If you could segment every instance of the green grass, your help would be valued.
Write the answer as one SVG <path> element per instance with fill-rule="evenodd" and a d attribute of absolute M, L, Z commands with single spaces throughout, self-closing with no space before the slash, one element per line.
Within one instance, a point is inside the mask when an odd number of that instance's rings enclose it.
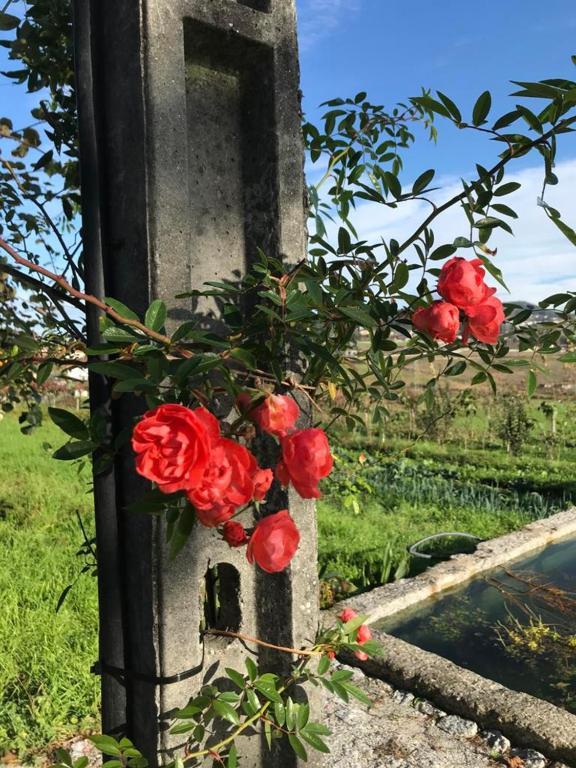
<path fill-rule="evenodd" d="M 74 554 L 83 541 L 74 515 L 78 509 L 90 521 L 91 498 L 86 494 L 87 483 L 71 465 L 53 461 L 43 443 L 52 441 L 57 447 L 62 441 L 57 429 L 48 425 L 30 437 L 21 435 L 15 417 L 6 417 L 0 423 L 0 593 L 3 599 L 0 614 L 0 752 L 13 751 L 23 753 L 74 733 L 93 723 L 98 714 L 99 680 L 89 672 L 91 663 L 97 658 L 96 580 L 88 576 L 81 577 L 58 614 L 55 609 L 62 591 L 76 576 L 83 563 Z"/>
<path fill-rule="evenodd" d="M 335 470 L 325 487 L 326 495 L 318 504 L 320 551 L 320 563 L 324 572 L 337 575 L 362 588 L 384 583 L 392 576 L 416 571 L 419 563 L 408 560 L 406 552 L 408 546 L 428 535 L 449 531 L 465 532 L 487 539 L 519 528 L 531 521 L 558 512 L 576 501 L 576 465 L 573 460 L 546 460 L 537 455 L 537 446 L 533 446 L 533 455 L 516 458 L 499 449 L 462 451 L 457 445 L 442 446 L 424 442 L 411 444 L 406 441 L 392 441 L 385 450 L 350 446 L 337 450 Z"/>

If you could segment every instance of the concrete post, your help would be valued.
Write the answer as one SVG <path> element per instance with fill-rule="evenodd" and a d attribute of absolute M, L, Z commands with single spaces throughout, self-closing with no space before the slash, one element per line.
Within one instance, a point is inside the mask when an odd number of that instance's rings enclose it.
<path fill-rule="evenodd" d="M 172 299 L 176 294 L 244 271 L 258 249 L 294 264 L 305 254 L 304 190 L 294 0 L 75 0 L 76 67 L 80 117 L 87 283 L 90 290 L 118 299 L 142 314 L 155 297 L 168 301 L 172 321 L 210 309 Z M 314 637 L 317 619 L 316 535 L 313 506 L 277 491 L 268 511 L 275 511 L 288 503 L 302 534 L 302 545 L 289 572 L 269 576 L 248 565 L 243 551 L 227 550 L 210 530 L 196 527 L 185 550 L 171 563 L 165 550 L 163 526 L 149 516 L 128 514 L 124 509 L 147 490 L 133 470 L 133 457 L 126 451 L 109 474 L 95 478 L 99 574 L 104 731 L 127 734 L 155 764 L 157 751 L 169 753 L 174 746 L 162 720 L 175 707 L 183 706 L 209 675 L 218 676 L 216 666 L 238 666 L 245 651 L 235 642 L 200 638 L 201 623 L 205 618 L 205 589 L 217 579 L 222 608 L 207 621 L 283 645 L 299 646 Z M 120 431 L 144 407 L 137 398 L 111 403 L 102 381 L 92 380 L 92 405 L 109 408 L 114 432 Z M 282 748 L 270 758 L 256 738 L 243 745 L 244 766 L 294 766 L 292 754 Z M 176 683 L 170 679 L 191 668 L 197 673 Z M 89 321 L 91 340 L 98 339 L 94 316 Z M 125 670 L 125 674 L 110 674 L 110 667 Z M 263 663 L 273 661 L 259 652 Z"/>

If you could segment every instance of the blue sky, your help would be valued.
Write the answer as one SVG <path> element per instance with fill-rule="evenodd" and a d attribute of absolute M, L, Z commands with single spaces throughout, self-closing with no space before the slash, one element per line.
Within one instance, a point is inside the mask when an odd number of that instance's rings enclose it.
<path fill-rule="evenodd" d="M 320 116 L 319 103 L 334 96 L 348 96 L 365 89 L 374 102 L 389 105 L 419 92 L 421 86 L 442 90 L 454 99 L 466 116 L 480 92 L 489 88 L 494 98 L 493 114 L 500 114 L 514 107 L 515 100 L 508 97 L 513 88 L 508 81 L 563 77 L 576 80 L 576 70 L 569 57 L 576 52 L 576 0 L 484 0 L 483 4 L 452 0 L 297 0 L 299 20 L 304 108 L 309 119 Z M 499 248 L 499 265 L 504 270 L 513 298 L 535 300 L 561 289 L 576 290 L 576 250 L 559 235 L 536 204 L 541 178 L 536 158 L 521 161 L 517 167 L 524 188 L 510 200 L 520 215 L 515 238 L 500 234 L 495 240 Z M 474 162 L 489 164 L 495 157 L 494 145 L 482 137 L 458 130 L 440 120 L 438 145 L 420 141 L 410 152 L 406 168 L 406 184 L 427 168 L 435 167 L 444 187 L 440 197 L 452 195 L 460 177 L 471 175 Z M 409 235 L 423 215 L 423 207 L 414 204 L 392 213 L 366 205 L 357 215 L 364 237 Z M 576 227 L 576 134 L 561 141 L 558 172 L 562 183 L 548 196 L 551 203 L 559 207 L 568 223 Z M 37 100 L 0 79 L 0 116 L 10 116 L 18 127 L 29 123 L 29 110 Z M 436 235 L 445 243 L 462 233 L 457 211 L 441 220 Z M 0 69 L 8 68 L 4 49 L 0 49 Z M 309 169 L 310 180 L 314 180 L 314 169 Z M 14 8 L 21 7 L 22 0 L 16 0 Z"/>
<path fill-rule="evenodd" d="M 566 77 L 576 81 L 576 69 L 569 58 L 576 53 L 576 2 L 572 0 L 486 0 L 482 3 L 469 3 L 462 0 L 402 0 L 297 0 L 299 19 L 304 108 L 309 119 L 319 117 L 318 103 L 334 96 L 350 96 L 363 89 L 373 102 L 389 105 L 419 93 L 421 86 L 441 90 L 452 98 L 467 115 L 481 91 L 490 90 L 493 97 L 493 112 L 496 116 L 512 109 L 517 100 L 508 96 L 514 89 L 509 80 L 537 80 L 549 77 Z M 576 250 L 558 234 L 536 203 L 542 178 L 536 158 L 519 161 L 515 177 L 524 187 L 508 199 L 520 215 L 513 238 L 503 233 L 493 238 L 499 250 L 498 261 L 510 287 L 510 298 L 536 301 L 552 293 L 565 289 L 576 290 Z M 446 199 L 456 192 L 459 178 L 470 176 L 476 161 L 488 165 L 495 157 L 494 145 L 469 131 L 459 131 L 440 120 L 438 146 L 422 141 L 411 150 L 404 181 L 409 182 L 420 172 L 434 166 L 444 186 L 439 199 Z M 357 221 L 364 236 L 372 240 L 382 234 L 401 237 L 410 234 L 425 215 L 425 206 L 417 203 L 396 211 L 383 211 L 367 204 L 358 214 Z M 568 223 L 576 227 L 576 134 L 562 140 L 557 171 L 561 182 L 548 196 L 549 201 L 559 207 Z M 440 221 L 435 234 L 440 242 L 449 242 L 462 231 L 459 211 L 453 211 Z M 308 168 L 310 178 L 314 179 L 314 169 Z"/>

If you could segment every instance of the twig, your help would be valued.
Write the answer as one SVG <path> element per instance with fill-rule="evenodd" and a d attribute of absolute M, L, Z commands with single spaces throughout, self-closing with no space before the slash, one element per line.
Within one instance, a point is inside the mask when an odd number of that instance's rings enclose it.
<path fill-rule="evenodd" d="M 435 219 L 439 215 L 449 208 L 465 199 L 467 195 L 467 191 L 463 191 L 435 209 L 409 238 L 402 244 L 397 252 L 397 255 L 404 251 L 417 240 L 420 235 L 426 230 Z M 560 122 L 546 133 L 521 148 L 522 154 L 545 142 L 561 128 L 565 128 L 576 122 L 576 117 L 574 117 Z M 505 157 L 500 160 L 486 175 L 493 176 L 500 170 L 506 166 L 515 156 L 511 150 Z M 478 179 L 469 185 L 473 187 L 482 180 Z"/>
<path fill-rule="evenodd" d="M 280 646 L 263 641 L 257 638 L 250 637 L 236 632 L 221 630 L 215 630 L 211 629 L 205 631 L 203 635 L 211 635 L 227 637 L 238 639 L 283 652 L 300 656 L 310 656 L 310 657 L 322 655 L 322 651 L 318 650 L 305 650 L 288 647 Z"/>
<path fill-rule="evenodd" d="M 76 289 L 62 276 L 55 273 L 20 256 L 7 242 L 0 238 L 0 248 L 10 255 L 15 262 L 51 280 L 73 297 L 96 307 L 120 324 L 135 328 L 150 338 L 165 345 L 172 345 L 169 337 L 152 330 L 138 320 L 124 317 L 110 306 L 96 297 Z"/>

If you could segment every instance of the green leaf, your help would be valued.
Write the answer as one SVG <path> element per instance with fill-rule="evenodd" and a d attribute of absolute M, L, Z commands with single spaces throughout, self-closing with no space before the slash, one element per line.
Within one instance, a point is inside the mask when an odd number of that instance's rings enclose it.
<path fill-rule="evenodd" d="M 145 316 L 145 325 L 151 329 L 158 332 L 164 327 L 167 315 L 167 308 L 165 303 L 160 300 L 155 300 L 149 307 Z"/>
<path fill-rule="evenodd" d="M 97 735 L 89 737 L 89 738 L 99 751 L 106 755 L 115 756 L 121 756 L 122 752 L 116 740 L 112 737 L 104 735 Z"/>
<path fill-rule="evenodd" d="M 493 193 L 496 196 L 504 196 L 512 193 L 517 190 L 521 188 L 521 184 L 517 182 L 508 182 L 495 189 Z"/>
<path fill-rule="evenodd" d="M 228 676 L 239 689 L 242 690 L 246 687 L 246 680 L 244 676 L 236 670 L 229 668 L 225 668 L 226 673 Z"/>
<path fill-rule="evenodd" d="M 228 721 L 234 725 L 239 725 L 240 719 L 235 709 L 229 704 L 219 699 L 213 702 L 213 708 L 216 714 L 220 717 Z"/>
<path fill-rule="evenodd" d="M 176 525 L 175 525 L 170 538 L 170 558 L 173 559 L 179 553 L 186 543 L 197 519 L 195 513 L 191 506 L 186 506 L 182 511 Z"/>
<path fill-rule="evenodd" d="M 537 388 L 537 378 L 535 372 L 531 370 L 528 375 L 527 390 L 529 398 L 533 396 Z"/>
<path fill-rule="evenodd" d="M 426 189 L 432 180 L 435 175 L 435 169 L 430 169 L 421 174 L 416 180 L 413 185 L 412 190 L 412 194 L 416 195 Z"/>
<path fill-rule="evenodd" d="M 547 211 L 548 216 L 549 218 L 567 238 L 572 244 L 576 246 L 576 232 L 569 226 L 558 217 L 553 216 Z"/>
<path fill-rule="evenodd" d="M 63 409 L 50 407 L 48 411 L 51 420 L 64 432 L 71 437 L 83 440 L 89 438 L 89 432 L 85 422 L 72 413 Z"/>
<path fill-rule="evenodd" d="M 558 358 L 561 362 L 566 363 L 576 363 L 576 352 L 569 352 L 562 355 Z"/>
<path fill-rule="evenodd" d="M 430 260 L 442 260 L 451 256 L 456 253 L 457 247 L 452 244 L 448 244 L 437 247 L 429 256 Z"/>
<path fill-rule="evenodd" d="M 324 655 L 320 660 L 317 671 L 318 675 L 322 676 L 327 672 L 330 667 L 330 660 L 328 656 Z"/>
<path fill-rule="evenodd" d="M 236 744 L 232 744 L 229 751 L 226 764 L 226 768 L 237 768 L 238 764 L 237 759 L 237 749 L 235 745 Z"/>
<path fill-rule="evenodd" d="M 359 629 L 359 627 L 365 623 L 367 619 L 367 615 L 359 615 L 354 618 L 343 624 L 342 629 L 343 632 L 348 635 Z M 332 677 L 333 680 L 335 675 L 338 680 L 338 673 L 335 673 Z"/>
<path fill-rule="evenodd" d="M 322 739 L 317 735 L 306 730 L 304 730 L 299 733 L 300 737 L 304 740 L 314 749 L 318 751 L 326 754 L 330 753 L 330 749 Z"/>
<path fill-rule="evenodd" d="M 450 114 L 454 119 L 458 123 L 462 123 L 462 116 L 460 111 L 454 102 L 447 96 L 441 92 L 437 91 L 438 96 Z"/>
<path fill-rule="evenodd" d="M 484 91 L 477 100 L 473 110 L 473 123 L 475 126 L 479 126 L 486 122 L 486 119 L 491 109 L 492 99 L 491 95 L 489 91 Z"/>
<path fill-rule="evenodd" d="M 109 297 L 105 297 L 104 302 L 118 313 L 121 317 L 133 320 L 140 320 L 136 313 L 121 302 L 116 299 Z"/>
<path fill-rule="evenodd" d="M 359 307 L 338 307 L 341 314 L 351 319 L 363 327 L 373 327 L 377 324 L 375 319 L 365 310 Z"/>
<path fill-rule="evenodd" d="M 368 706 L 372 705 L 372 701 L 359 687 L 347 682 L 343 684 L 343 685 L 348 693 L 362 703 Z"/>
<path fill-rule="evenodd" d="M 137 379 L 142 377 L 142 371 L 134 366 L 122 362 L 112 361 L 110 362 L 96 362 L 90 363 L 88 367 L 90 371 L 103 375 L 110 378 L 122 380 Z"/>
<path fill-rule="evenodd" d="M 20 23 L 20 19 L 16 16 L 1 12 L 0 15 L 0 31 L 8 31 L 14 29 L 18 27 Z"/>
<path fill-rule="evenodd" d="M 245 666 L 246 666 L 250 681 L 253 682 L 257 679 L 258 675 L 258 669 L 255 663 L 248 655 L 245 659 Z"/>
<path fill-rule="evenodd" d="M 288 735 L 288 740 L 290 745 L 297 756 L 302 760 L 307 761 L 308 757 L 305 749 L 302 743 L 299 738 L 292 733 Z"/>
<path fill-rule="evenodd" d="M 465 371 L 467 367 L 467 363 L 464 361 L 459 361 L 449 366 L 444 372 L 446 376 L 456 376 L 460 375 Z"/>
<path fill-rule="evenodd" d="M 51 374 L 53 369 L 53 363 L 45 363 L 39 367 L 36 378 L 36 382 L 38 386 L 41 386 L 47 381 Z"/>
<path fill-rule="evenodd" d="M 70 442 L 63 446 L 54 453 L 52 457 L 57 460 L 70 461 L 74 460 L 90 454 L 99 446 L 91 442 L 87 441 Z"/>
<path fill-rule="evenodd" d="M 274 714 L 276 722 L 281 727 L 284 725 L 286 717 L 286 712 L 284 703 L 281 701 L 274 703 Z"/>

